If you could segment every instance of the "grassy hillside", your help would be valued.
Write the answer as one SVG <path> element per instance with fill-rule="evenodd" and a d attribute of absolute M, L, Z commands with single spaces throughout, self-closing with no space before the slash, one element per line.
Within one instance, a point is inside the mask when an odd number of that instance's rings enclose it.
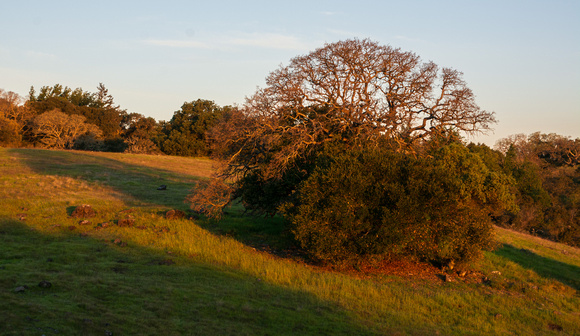
<path fill-rule="evenodd" d="M 210 160 L 157 156 L 0 148 L 0 335 L 386 335 L 580 335 L 580 250 L 502 229 L 497 228 L 498 249 L 490 252 L 462 278 L 454 272 L 446 275 L 428 265 L 412 262 L 384 265 L 371 265 L 365 269 L 336 271 L 306 264 L 290 250 L 292 246 L 277 219 L 255 219 L 242 216 L 239 209 L 233 209 L 223 222 L 215 223 L 198 218 L 166 219 L 165 212 L 174 209 L 188 211 L 183 199 L 198 179 L 208 177 L 212 169 Z M 98 212 L 94 218 L 71 218 L 72 211 L 81 204 L 90 204 Z M 166 185 L 168 190 L 156 190 L 161 185 Z"/>

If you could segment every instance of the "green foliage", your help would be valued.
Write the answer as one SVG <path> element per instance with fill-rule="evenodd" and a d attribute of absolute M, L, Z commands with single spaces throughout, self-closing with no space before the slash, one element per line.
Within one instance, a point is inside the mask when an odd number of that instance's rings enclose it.
<path fill-rule="evenodd" d="M 105 138 L 109 138 L 117 136 L 120 131 L 120 125 L 122 116 L 125 112 L 121 110 L 119 106 L 114 106 L 112 102 L 112 98 L 102 84 L 100 84 L 98 93 L 92 93 L 78 88 L 73 90 L 56 83 L 53 87 L 43 86 L 37 95 L 32 87 L 29 97 L 29 105 L 34 110 L 37 115 L 51 110 L 58 109 L 64 113 L 71 115 L 75 114 L 84 116 L 88 123 L 97 125 L 101 130 Z"/>
<path fill-rule="evenodd" d="M 504 175 L 489 171 L 479 156 L 469 152 L 463 145 L 454 143 L 430 150 L 427 156 L 412 156 L 379 147 L 365 148 L 347 151 L 340 148 L 326 148 L 312 174 L 299 188 L 298 203 L 286 203 L 284 213 L 290 218 L 297 239 L 315 258 L 332 261 L 356 258 L 361 255 L 408 254 L 443 263 L 451 261 L 466 262 L 476 259 L 481 249 L 490 247 L 492 239 L 492 225 L 490 213 L 499 209 L 514 208 L 514 200 L 509 191 L 510 180 Z"/>
<path fill-rule="evenodd" d="M 118 137 L 116 138 L 105 139 L 103 143 L 103 151 L 110 152 L 116 152 L 120 153 L 124 152 L 127 148 L 128 147 L 123 138 Z"/>
<path fill-rule="evenodd" d="M 153 154 L 158 154 L 161 152 L 158 146 L 154 143 L 153 139 L 155 139 L 158 134 L 158 124 L 153 118 L 144 116 L 137 113 L 130 113 L 123 116 L 122 124 L 123 130 L 122 135 L 125 140 L 123 151 L 130 153 Z"/>
<path fill-rule="evenodd" d="M 286 170 L 280 177 L 274 177 L 266 178 L 262 172 L 258 170 L 251 172 L 238 181 L 233 196 L 234 199 L 240 199 L 247 210 L 254 214 L 272 216 L 277 213 L 282 205 L 288 202 L 294 202 L 297 195 L 297 190 L 301 182 L 306 179 L 314 167 L 312 158 L 301 160 L 297 160 L 291 169 Z"/>
<path fill-rule="evenodd" d="M 538 132 L 527 136 L 521 135 L 501 140 L 497 143 L 507 149 L 500 168 L 516 180 L 516 188 L 517 203 L 521 210 L 518 214 L 510 213 L 505 214 L 498 223 L 504 226 L 522 230 L 548 238 L 575 246 L 580 246 L 580 181 L 580 167 L 578 159 L 580 158 L 580 139 L 572 139 L 554 134 L 543 134 Z"/>
<path fill-rule="evenodd" d="M 170 155 L 187 156 L 204 156 L 210 154 L 210 150 L 209 141 L 206 136 L 206 132 L 215 125 L 223 113 L 229 109 L 229 107 L 220 107 L 212 101 L 199 99 L 198 100 L 184 103 L 179 111 L 175 112 L 171 120 L 163 125 L 161 132 L 162 136 L 158 141 L 159 146 L 163 152 Z"/>
<path fill-rule="evenodd" d="M 95 151 L 102 151 L 105 149 L 103 141 L 100 136 L 90 132 L 88 133 L 82 134 L 75 139 L 72 148 L 76 150 Z"/>

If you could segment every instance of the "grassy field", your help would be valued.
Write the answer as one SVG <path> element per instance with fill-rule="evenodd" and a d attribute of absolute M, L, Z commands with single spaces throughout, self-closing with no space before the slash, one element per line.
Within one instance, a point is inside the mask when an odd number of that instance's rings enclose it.
<path fill-rule="evenodd" d="M 580 335 L 580 250 L 503 229 L 496 229 L 497 249 L 490 252 L 463 277 L 451 272 L 444 282 L 444 274 L 430 266 L 417 263 L 395 268 L 378 265 L 361 270 L 334 270 L 307 264 L 292 252 L 292 244 L 279 219 L 258 219 L 242 216 L 240 208 L 233 208 L 222 222 L 211 222 L 195 216 L 179 219 L 167 219 L 164 214 L 171 209 L 187 211 L 189 207 L 182 201 L 198 179 L 210 176 L 213 166 L 210 160 L 159 156 L 0 148 L 0 335 L 461 335 Z M 81 204 L 90 204 L 97 212 L 95 217 L 84 219 L 70 217 L 72 211 Z M 166 185 L 168 190 L 156 190 L 161 185 Z"/>

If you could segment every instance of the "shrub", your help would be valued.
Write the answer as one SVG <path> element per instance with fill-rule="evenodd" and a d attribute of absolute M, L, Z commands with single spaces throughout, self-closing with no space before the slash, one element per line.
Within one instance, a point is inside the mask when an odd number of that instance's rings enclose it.
<path fill-rule="evenodd" d="M 128 146 L 125 142 L 123 138 L 117 137 L 118 138 L 105 139 L 104 142 L 104 149 L 102 150 L 109 152 L 118 152 L 122 153 L 126 150 Z"/>
<path fill-rule="evenodd" d="M 89 133 L 78 136 L 74 141 L 73 149 L 79 150 L 92 151 L 102 151 L 104 148 L 104 144 L 102 140 L 93 133 Z"/>
<path fill-rule="evenodd" d="M 22 137 L 19 131 L 19 126 L 16 121 L 6 118 L 0 115 L 0 145 L 10 146 L 12 145 L 16 146 L 21 143 Z"/>
<path fill-rule="evenodd" d="M 470 153 L 462 144 L 451 144 L 431 150 L 424 156 L 413 156 L 378 147 L 346 151 L 327 148 L 319 157 L 317 167 L 312 174 L 299 188 L 297 202 L 284 204 L 283 211 L 291 221 L 296 238 L 311 255 L 319 260 L 336 261 L 352 259 L 367 255 L 413 255 L 424 259 L 442 263 L 471 261 L 477 257 L 481 249 L 489 248 L 492 243 L 492 225 L 490 214 L 495 208 L 513 207 L 514 201 L 508 189 L 510 181 L 506 176 L 490 172 L 476 154 Z"/>

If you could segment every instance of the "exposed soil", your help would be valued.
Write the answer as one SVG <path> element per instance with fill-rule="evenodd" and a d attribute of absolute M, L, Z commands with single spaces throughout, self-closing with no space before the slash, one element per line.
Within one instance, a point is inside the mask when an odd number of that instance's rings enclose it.
<path fill-rule="evenodd" d="M 439 276 L 442 272 L 440 269 L 428 263 L 424 262 L 415 261 L 403 258 L 398 258 L 381 261 L 369 262 L 360 262 L 353 266 L 327 266 L 323 268 L 333 271 L 335 271 L 353 276 L 364 278 L 380 276 L 394 276 L 402 278 L 441 281 Z"/>

